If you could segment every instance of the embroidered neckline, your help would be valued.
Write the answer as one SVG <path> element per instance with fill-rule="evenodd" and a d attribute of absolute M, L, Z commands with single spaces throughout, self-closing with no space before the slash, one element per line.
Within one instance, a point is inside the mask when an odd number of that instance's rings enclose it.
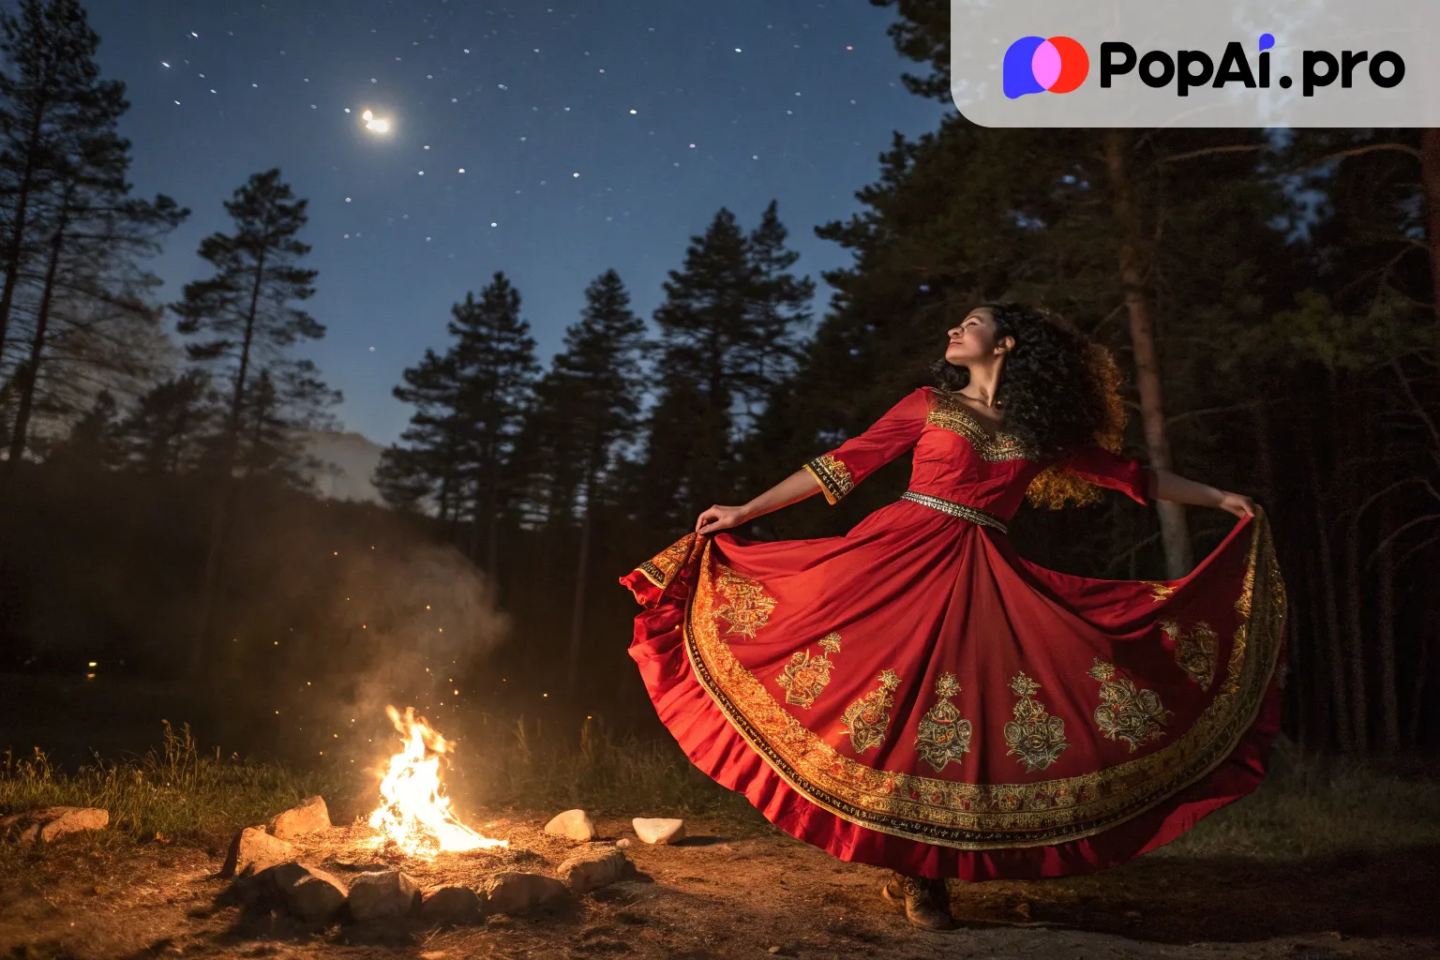
<path fill-rule="evenodd" d="M 950 431 L 966 438 L 982 459 L 992 462 L 1029 458 L 1029 452 L 1015 436 L 1002 430 L 990 433 L 962 400 L 956 399 L 953 393 L 936 389 L 931 392 L 932 400 L 927 423 Z"/>

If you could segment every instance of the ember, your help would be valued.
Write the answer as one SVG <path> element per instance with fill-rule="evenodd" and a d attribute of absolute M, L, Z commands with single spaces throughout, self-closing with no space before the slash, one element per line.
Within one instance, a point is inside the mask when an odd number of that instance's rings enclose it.
<path fill-rule="evenodd" d="M 387 713 L 402 737 L 403 749 L 392 757 L 380 788 L 382 803 L 371 815 L 368 824 L 377 831 L 376 846 L 393 843 L 407 855 L 429 858 L 441 852 L 456 852 L 509 846 L 507 842 L 486 837 L 461 824 L 450 808 L 450 799 L 443 794 L 440 781 L 441 756 L 451 752 L 451 745 L 421 717 L 416 717 L 413 708 L 407 708 L 403 716 L 392 706 L 386 706 Z"/>

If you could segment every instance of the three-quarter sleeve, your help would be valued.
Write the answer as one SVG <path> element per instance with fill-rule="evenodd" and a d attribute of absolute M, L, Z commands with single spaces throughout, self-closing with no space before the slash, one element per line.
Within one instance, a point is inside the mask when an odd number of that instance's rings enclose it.
<path fill-rule="evenodd" d="M 1150 505 L 1153 501 L 1151 490 L 1152 471 L 1135 460 L 1111 452 L 1097 445 L 1088 445 L 1072 449 L 1061 458 L 1060 466 L 1073 472 L 1085 480 L 1100 486 L 1121 491 L 1142 505 Z"/>
<path fill-rule="evenodd" d="M 863 433 L 846 441 L 839 446 L 807 462 L 804 466 L 818 481 L 827 501 L 833 505 L 853 490 L 855 486 L 876 470 L 914 447 L 925 425 L 929 411 L 928 390 L 922 387 L 917 389 L 896 404 Z"/>

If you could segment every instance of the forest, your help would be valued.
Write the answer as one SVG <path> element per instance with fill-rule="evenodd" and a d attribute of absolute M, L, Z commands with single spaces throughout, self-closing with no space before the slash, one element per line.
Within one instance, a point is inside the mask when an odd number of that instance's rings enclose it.
<path fill-rule="evenodd" d="M 849 266 L 815 278 L 802 271 L 777 199 L 763 210 L 720 210 L 675 245 L 673 267 L 653 316 L 637 315 L 624 279 L 612 269 L 593 279 L 556 355 L 539 357 L 522 296 L 500 263 L 473 263 L 474 289 L 457 290 L 447 338 L 414 357 L 394 391 L 411 420 L 374 477 L 388 506 L 322 500 L 303 435 L 336 428 L 338 396 L 306 349 L 344 319 L 311 316 L 305 305 L 325 279 L 307 265 L 307 207 L 278 168 L 258 171 L 228 197 L 136 197 L 127 181 L 132 145 L 118 133 L 128 106 L 123 82 L 102 76 L 80 4 L 25 0 L 3 16 L 0 146 L 0 673 L 166 683 L 194 691 L 250 741 L 311 751 L 331 720 L 400 690 L 433 710 L 603 721 L 622 731 L 659 731 L 627 650 L 635 602 L 615 581 L 686 532 L 706 506 L 743 502 L 870 423 L 927 376 L 946 328 L 986 299 L 1026 300 L 1060 314 L 1112 349 L 1129 379 L 1126 455 L 1256 499 L 1269 514 L 1290 599 L 1285 732 L 1304 749 L 1349 754 L 1427 753 L 1440 735 L 1433 688 L 1440 609 L 1435 573 L 1440 544 L 1440 133 L 1430 130 L 1038 130 L 977 128 L 955 112 L 920 138 L 895 137 L 870 183 L 855 185 L 860 213 L 813 228 L 850 255 Z M 1179 578 L 1232 528 L 1228 514 L 1107 495 L 1099 505 L 1055 511 L 1024 508 L 1010 530 L 1021 554 L 1060 571 L 1120 579 Z M 899 10 L 892 36 L 913 95 L 948 103 L 948 5 L 936 0 L 871 0 Z M 834 508 L 818 497 L 736 531 L 756 540 L 837 535 L 905 489 L 904 461 L 891 464 Z M 223 204 L 232 226 L 199 244 L 205 275 L 178 291 L 163 290 L 148 265 L 192 207 Z"/>

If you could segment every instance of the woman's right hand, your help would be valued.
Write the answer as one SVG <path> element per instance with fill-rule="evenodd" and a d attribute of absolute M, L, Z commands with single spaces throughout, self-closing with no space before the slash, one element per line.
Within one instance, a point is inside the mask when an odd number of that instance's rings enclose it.
<path fill-rule="evenodd" d="M 699 534 L 710 534 L 735 527 L 749 519 L 745 508 L 737 506 L 713 505 L 701 513 L 697 519 L 695 531 Z"/>

